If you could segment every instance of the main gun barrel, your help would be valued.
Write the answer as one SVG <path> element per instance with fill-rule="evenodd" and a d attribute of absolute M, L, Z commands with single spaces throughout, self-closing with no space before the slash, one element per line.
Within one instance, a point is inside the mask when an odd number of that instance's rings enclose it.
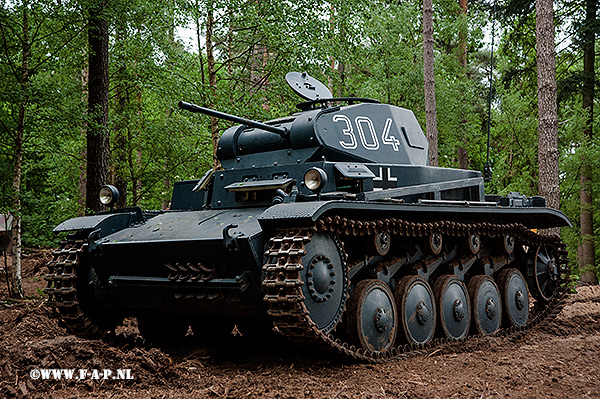
<path fill-rule="evenodd" d="M 230 121 L 251 127 L 260 129 L 278 134 L 283 137 L 287 137 L 289 131 L 285 128 L 282 128 L 251 120 L 233 115 L 218 111 L 196 105 L 196 104 L 180 101 L 179 104 L 179 108 L 187 110 L 191 112 L 200 113 L 222 119 L 230 120 Z"/>

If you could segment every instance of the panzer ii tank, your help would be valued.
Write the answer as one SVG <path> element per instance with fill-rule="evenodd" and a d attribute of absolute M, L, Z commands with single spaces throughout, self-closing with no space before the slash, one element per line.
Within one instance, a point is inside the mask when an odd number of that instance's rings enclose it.
<path fill-rule="evenodd" d="M 437 342 L 458 341 L 467 337 L 528 328 L 549 312 L 563 294 L 568 265 L 565 248 L 558 237 L 538 234 L 536 230 L 571 225 L 562 212 L 546 207 L 544 198 L 512 193 L 506 197 L 485 195 L 481 172 L 428 166 L 428 143 L 412 111 L 365 98 L 334 98 L 323 84 L 304 73 L 289 73 L 285 80 L 306 101 L 298 105 L 299 111 L 291 116 L 260 123 L 180 101 L 180 108 L 230 120 L 240 124 L 225 131 L 219 142 L 217 154 L 223 168 L 209 171 L 199 180 L 175 182 L 170 210 L 148 212 L 136 207 L 112 210 L 63 222 L 53 231 L 70 233 L 49 264 L 47 295 L 61 317 L 75 333 L 101 335 L 113 330 L 126 317 L 137 316 L 140 333 L 151 342 L 167 342 L 184 337 L 190 325 L 195 335 L 216 335 L 265 322 L 293 341 L 324 346 L 342 355 L 370 362 Z M 100 189 L 101 201 L 111 207 L 119 193 L 110 185 Z"/>

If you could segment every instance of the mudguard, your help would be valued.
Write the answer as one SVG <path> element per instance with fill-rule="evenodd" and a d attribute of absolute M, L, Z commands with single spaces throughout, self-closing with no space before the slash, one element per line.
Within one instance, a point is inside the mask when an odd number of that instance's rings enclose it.
<path fill-rule="evenodd" d="M 560 211 L 550 208 L 523 207 L 481 206 L 474 202 L 469 203 L 465 201 L 455 204 L 423 204 L 419 203 L 409 204 L 362 202 L 356 201 L 316 201 L 312 202 L 277 204 L 265 210 L 258 219 L 263 228 L 268 228 L 280 225 L 282 220 L 292 221 L 301 224 L 314 222 L 322 216 L 328 214 L 370 218 L 377 219 L 391 217 L 398 217 L 409 221 L 432 222 L 446 220 L 467 223 L 484 222 L 506 224 L 516 223 L 521 224 L 531 229 L 538 229 L 567 226 L 572 227 L 570 220 Z"/>
<path fill-rule="evenodd" d="M 111 234 L 131 226 L 136 223 L 143 222 L 143 217 L 140 208 L 127 208 L 115 213 L 110 213 L 79 217 L 68 220 L 60 224 L 53 229 L 53 233 L 65 232 L 88 231 L 98 231 L 97 239 Z"/>

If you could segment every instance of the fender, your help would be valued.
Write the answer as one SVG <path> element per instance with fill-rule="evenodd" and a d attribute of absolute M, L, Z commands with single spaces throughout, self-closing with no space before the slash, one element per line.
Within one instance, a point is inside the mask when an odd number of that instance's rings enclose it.
<path fill-rule="evenodd" d="M 67 232 L 94 231 L 99 230 L 98 235 L 96 239 L 106 236 L 131 226 L 137 223 L 142 223 L 144 219 L 141 209 L 136 206 L 131 208 L 124 208 L 114 212 L 106 213 L 100 213 L 95 215 L 79 217 L 70 219 L 60 224 L 53 229 L 53 233 Z"/>
<path fill-rule="evenodd" d="M 356 201 L 316 201 L 312 202 L 288 203 L 274 205 L 265 210 L 258 218 L 259 222 L 263 228 L 275 227 L 282 224 L 282 220 L 293 221 L 303 224 L 312 223 L 324 215 L 332 214 L 354 218 L 380 219 L 393 216 L 410 221 L 421 221 L 432 222 L 446 220 L 467 223 L 471 223 L 483 221 L 504 224 L 519 223 L 531 229 L 538 229 L 567 226 L 572 227 L 571 221 L 561 211 L 550 208 L 526 207 L 513 207 L 494 205 L 488 203 L 468 202 L 462 201 L 458 204 L 431 204 L 419 203 L 409 204 L 383 203 Z"/>

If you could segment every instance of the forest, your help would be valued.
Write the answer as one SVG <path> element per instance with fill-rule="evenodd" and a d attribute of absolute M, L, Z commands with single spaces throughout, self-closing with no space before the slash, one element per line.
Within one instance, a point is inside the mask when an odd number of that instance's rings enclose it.
<path fill-rule="evenodd" d="M 0 214 L 12 214 L 21 222 L 23 247 L 56 247 L 60 238 L 51 232 L 54 226 L 69 218 L 101 210 L 90 199 L 101 184 L 112 183 L 122 191 L 119 206 L 139 206 L 145 209 L 167 209 L 175 181 L 198 178 L 215 165 L 214 142 L 231 123 L 179 110 L 176 104 L 184 100 L 255 120 L 273 119 L 294 113 L 298 99 L 285 83 L 286 72 L 305 71 L 328 85 L 334 95 L 372 98 L 412 110 L 426 131 L 423 42 L 423 1 L 299 0 L 295 1 L 199 0 L 1 0 L 0 14 Z M 490 128 L 489 160 L 493 178 L 486 185 L 486 193 L 537 195 L 547 187 L 540 187 L 538 169 L 538 64 L 535 1 L 439 0 L 433 2 L 433 42 L 439 166 L 483 171 L 487 161 L 488 123 Z M 560 208 L 575 226 L 560 231 L 568 247 L 574 275 L 600 273 L 600 175 L 599 102 L 595 93 L 599 80 L 596 42 L 600 31 L 595 0 L 554 0 L 555 76 L 557 91 Z M 107 85 L 107 98 L 95 98 L 101 85 Z M 102 151 L 91 148 L 90 135 L 101 143 Z M 591 260 L 577 263 L 582 255 L 591 251 Z M 89 154 L 105 161 L 94 165 Z"/>

